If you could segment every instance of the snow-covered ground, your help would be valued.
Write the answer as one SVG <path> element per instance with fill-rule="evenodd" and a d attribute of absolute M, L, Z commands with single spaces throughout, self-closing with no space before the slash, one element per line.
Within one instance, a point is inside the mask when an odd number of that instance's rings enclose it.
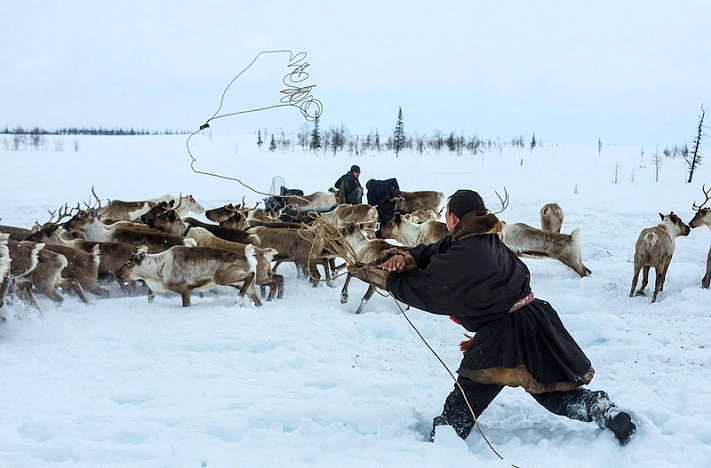
<path fill-rule="evenodd" d="M 589 388 L 606 390 L 618 405 L 632 413 L 640 429 L 628 446 L 621 447 L 610 432 L 548 413 L 521 389 L 505 389 L 479 420 L 484 433 L 504 459 L 500 461 L 477 432 L 462 442 L 450 431 L 439 431 L 435 444 L 423 441 L 454 382 L 410 326 L 390 297 L 374 296 L 362 315 L 353 315 L 366 284 L 353 280 L 349 304 L 339 304 L 340 277 L 335 288 L 312 288 L 287 264 L 279 268 L 286 279 L 285 298 L 257 308 L 250 303 L 242 307 L 228 288 L 193 296 L 193 307 L 182 309 L 179 296 L 160 296 L 150 305 L 144 297 L 93 298 L 88 307 L 69 294 L 60 307 L 38 294 L 42 316 L 15 303 L 0 310 L 7 319 L 0 327 L 0 467 L 396 467 L 480 466 L 559 467 L 704 467 L 711 458 L 711 292 L 700 287 L 711 238 L 708 229 L 694 229 L 688 238 L 679 238 L 664 290 L 654 305 L 648 296 L 629 298 L 635 240 L 642 229 L 659 223 L 659 213 L 675 212 L 687 222 L 693 217 L 692 203 L 702 201 L 701 184 L 711 182 L 711 167 L 701 166 L 690 185 L 683 160 L 664 158 L 657 183 L 651 158 L 655 149 L 609 147 L 544 145 L 531 151 L 508 148 L 475 155 L 366 153 L 362 155 L 258 150 L 255 135 L 238 136 L 200 134 L 190 141 L 196 169 L 236 178 L 259 191 L 269 190 L 273 176 L 283 176 L 288 187 L 311 192 L 326 189 L 355 162 L 362 168 L 361 181 L 397 177 L 402 190 L 435 189 L 450 194 L 460 187 L 478 190 L 492 209 L 499 203 L 494 192 L 507 188 L 511 202 L 501 219 L 539 226 L 539 209 L 546 203 L 557 202 L 565 209 L 564 233 L 581 228 L 583 260 L 594 274 L 583 279 L 554 259 L 528 260 L 535 295 L 552 303 L 597 370 Z M 0 144 L 0 224 L 28 227 L 65 203 L 91 202 L 91 185 L 102 198 L 137 200 L 172 193 L 192 194 L 206 209 L 245 199 L 250 205 L 264 198 L 236 182 L 191 172 L 184 136 L 98 137 L 48 137 L 47 151 L 9 151 Z M 457 369 L 463 329 L 446 318 L 410 309 L 407 315 L 450 369 Z"/>

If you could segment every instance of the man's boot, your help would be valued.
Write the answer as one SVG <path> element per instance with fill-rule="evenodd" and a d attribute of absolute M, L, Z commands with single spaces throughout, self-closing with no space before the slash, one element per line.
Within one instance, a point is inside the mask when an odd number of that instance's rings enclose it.
<path fill-rule="evenodd" d="M 628 443 L 632 435 L 636 430 L 636 425 L 632 422 L 631 417 L 628 413 L 620 410 L 611 402 L 605 392 L 598 391 L 592 400 L 590 408 L 590 414 L 592 418 L 598 425 L 602 429 L 610 429 L 622 446 Z"/>

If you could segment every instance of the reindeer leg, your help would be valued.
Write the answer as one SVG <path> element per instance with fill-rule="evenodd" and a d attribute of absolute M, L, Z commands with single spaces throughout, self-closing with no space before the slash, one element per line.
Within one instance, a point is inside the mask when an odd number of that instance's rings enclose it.
<path fill-rule="evenodd" d="M 326 278 L 326 282 L 327 286 L 331 287 L 335 287 L 335 284 L 332 279 L 331 272 L 331 266 L 330 261 L 333 259 L 325 259 L 322 264 L 323 266 Z"/>
<path fill-rule="evenodd" d="M 182 306 L 185 307 L 190 307 L 191 303 L 191 296 L 192 290 L 188 289 L 189 290 L 184 290 L 180 292 L 181 297 L 182 301 Z"/>
<path fill-rule="evenodd" d="M 254 280 L 255 276 L 254 272 L 250 272 L 245 279 L 240 289 L 240 296 L 243 298 L 246 293 L 251 298 L 257 308 L 263 305 L 258 296 L 254 287 Z"/>
<path fill-rule="evenodd" d="M 648 284 L 648 278 L 650 267 L 645 265 L 642 269 L 642 283 L 640 289 L 634 294 L 637 296 L 641 296 L 645 295 L 644 290 Z"/>
<path fill-rule="evenodd" d="M 260 294 L 261 298 L 265 298 L 267 296 L 266 289 L 266 285 L 269 284 L 269 283 L 265 284 L 261 284 L 259 285 L 260 289 Z M 270 288 L 270 297 L 273 296 Z M 272 298 L 267 298 L 267 301 L 270 301 L 271 299 Z"/>
<path fill-rule="evenodd" d="M 321 276 L 318 270 L 317 265 L 317 261 L 310 261 L 308 271 L 311 284 L 314 288 L 318 287 Z"/>
<path fill-rule="evenodd" d="M 349 283 L 352 277 L 350 274 L 348 274 L 341 292 L 341 303 L 347 303 L 348 299 L 348 289 Z"/>
<path fill-rule="evenodd" d="M 365 306 L 373 295 L 376 290 L 376 288 L 374 285 L 370 284 L 363 298 L 362 298 L 359 306 L 355 313 L 360 314 Z"/>
<path fill-rule="evenodd" d="M 148 302 L 151 303 L 153 302 L 156 296 L 156 294 L 149 288 L 147 296 Z"/>
<path fill-rule="evenodd" d="M 638 280 L 639 275 L 641 267 L 641 266 L 636 263 L 635 264 L 634 269 L 634 273 L 631 287 L 629 297 L 633 297 Z"/>
<path fill-rule="evenodd" d="M 75 279 L 71 278 L 63 278 L 62 281 L 57 284 L 57 286 L 70 290 L 74 291 L 85 304 L 89 304 L 90 303 L 83 288 L 79 282 Z"/>
<path fill-rule="evenodd" d="M 661 289 L 661 287 L 664 281 L 664 271 L 663 273 L 664 267 L 659 268 L 655 267 L 655 276 L 656 274 L 655 283 L 655 287 L 653 296 L 651 302 L 653 303 L 656 301 L 658 293 Z"/>
<path fill-rule="evenodd" d="M 274 278 L 277 284 L 277 299 L 282 299 L 284 294 L 284 277 L 281 275 L 274 275 Z"/>
<path fill-rule="evenodd" d="M 659 287 L 659 291 L 663 291 L 664 286 L 667 272 L 671 261 L 670 257 L 669 261 L 664 264 L 662 268 L 661 279 L 661 281 Z"/>
<path fill-rule="evenodd" d="M 38 304 L 32 292 L 32 287 L 31 283 L 27 282 L 23 282 L 15 285 L 16 294 L 21 301 L 25 302 L 35 309 L 41 314 L 41 309 Z"/>
<path fill-rule="evenodd" d="M 710 247 L 707 257 L 706 269 L 706 273 L 702 280 L 702 288 L 706 288 L 708 289 L 711 283 L 711 249 Z"/>
<path fill-rule="evenodd" d="M 100 298 L 105 299 L 110 297 L 109 291 L 101 287 L 95 283 L 90 282 L 84 285 L 84 290 L 88 291 L 93 294 Z"/>
<path fill-rule="evenodd" d="M 0 284 L 0 308 L 2 308 L 4 304 L 4 298 L 6 297 L 10 284 L 10 279 L 9 277 L 5 277 Z"/>

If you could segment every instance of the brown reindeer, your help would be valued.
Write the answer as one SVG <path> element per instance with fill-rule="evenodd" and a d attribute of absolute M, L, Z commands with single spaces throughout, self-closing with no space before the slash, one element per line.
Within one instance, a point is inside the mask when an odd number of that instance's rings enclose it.
<path fill-rule="evenodd" d="M 399 247 L 389 243 L 381 239 L 369 239 L 363 229 L 356 225 L 352 224 L 343 228 L 343 237 L 348 242 L 356 256 L 355 261 L 357 265 L 368 264 L 375 261 L 383 252 L 393 249 L 406 249 L 406 247 Z M 375 285 L 369 282 L 369 287 L 362 299 L 355 313 L 359 315 L 376 290 L 376 286 L 384 288 L 384 283 Z M 346 303 L 348 300 L 348 288 L 350 281 L 353 276 L 360 277 L 352 273 L 352 266 L 347 276 L 341 292 L 341 303 Z M 383 277 L 387 277 L 388 271 L 380 270 L 384 273 L 375 273 Z"/>
<path fill-rule="evenodd" d="M 21 241 L 20 242 L 5 238 L 4 248 L 9 256 L 8 268 L 5 272 L 0 289 L 0 307 L 4 302 L 5 298 L 12 285 L 15 285 L 21 298 L 37 310 L 41 310 L 32 293 L 30 279 L 26 283 L 18 284 L 18 280 L 29 276 L 39 263 L 38 253 L 45 245 Z M 61 274 L 61 264 L 56 274 Z"/>
<path fill-rule="evenodd" d="M 74 238 L 60 225 L 56 222 L 47 222 L 39 230 L 29 236 L 27 240 L 34 242 L 40 242 L 48 245 L 55 244 L 62 246 L 71 247 L 90 253 L 97 245 L 101 253 L 97 272 L 99 281 L 119 281 L 120 287 L 124 292 L 128 292 L 136 286 L 120 280 L 115 275 L 119 268 L 125 264 L 131 256 L 137 252 L 137 246 L 122 243 L 110 242 L 102 242 L 88 241 L 81 238 Z"/>
<path fill-rule="evenodd" d="M 556 203 L 551 203 L 544 205 L 540 212 L 540 216 L 541 228 L 542 230 L 560 233 L 564 217 L 562 208 Z"/>
<path fill-rule="evenodd" d="M 437 221 L 439 218 L 439 214 L 431 209 L 425 210 L 420 209 L 410 213 L 401 214 L 402 216 L 412 222 L 420 224 L 429 221 Z"/>
<path fill-rule="evenodd" d="M 634 295 L 644 295 L 644 290 L 648 283 L 649 268 L 654 267 L 656 274 L 654 294 L 651 302 L 655 302 L 658 294 L 663 288 L 668 268 L 672 259 L 675 247 L 675 237 L 680 236 L 688 236 L 691 227 L 683 223 L 678 216 L 672 212 L 667 215 L 659 214 L 662 222 L 654 227 L 643 229 L 636 243 L 634 258 L 634 274 L 630 291 L 630 298 Z M 640 289 L 635 292 L 640 269 L 644 273 Z"/>
<path fill-rule="evenodd" d="M 257 267 L 255 273 L 255 283 L 262 288 L 269 286 L 270 292 L 267 297 L 267 301 L 271 301 L 275 296 L 279 299 L 283 298 L 284 286 L 284 280 L 282 275 L 275 274 L 271 266 L 272 259 L 278 254 L 277 250 L 272 248 L 261 248 L 253 245 L 254 256 L 257 262 Z M 194 227 L 188 231 L 187 236 L 194 239 L 199 247 L 207 247 L 223 249 L 245 255 L 246 244 L 234 242 L 222 239 L 216 236 L 205 229 L 200 227 Z"/>
<path fill-rule="evenodd" d="M 410 221 L 403 215 L 396 213 L 391 220 L 381 227 L 376 233 L 376 238 L 393 239 L 405 245 L 431 244 L 448 235 L 446 224 L 438 221 L 428 221 L 420 224 Z"/>
<path fill-rule="evenodd" d="M 711 192 L 711 188 L 706 190 L 705 185 L 701 188 L 705 196 L 705 200 L 701 205 L 693 204 L 692 209 L 696 212 L 689 224 L 690 228 L 694 228 L 706 225 L 711 231 L 711 208 L 704 208 L 704 206 L 710 199 L 709 193 Z M 702 279 L 702 288 L 709 288 L 711 281 L 711 247 L 707 255 L 706 270 L 704 277 Z"/>
<path fill-rule="evenodd" d="M 402 213 L 400 214 L 411 213 L 420 210 L 431 210 L 437 213 L 439 213 L 440 206 L 444 200 L 445 196 L 444 193 L 435 191 L 416 191 L 414 192 L 401 192 L 399 197 L 396 202 L 395 211 Z"/>
<path fill-rule="evenodd" d="M 517 256 L 531 258 L 553 258 L 561 262 L 569 267 L 582 277 L 590 275 L 591 271 L 583 264 L 580 243 L 580 232 L 577 228 L 569 234 L 563 234 L 534 228 L 523 223 L 503 223 L 503 229 L 501 235 L 504 242 Z"/>
<path fill-rule="evenodd" d="M 193 290 L 221 286 L 231 286 L 238 289 L 242 298 L 247 294 L 257 306 L 262 306 L 254 286 L 254 280 L 257 263 L 254 253 L 254 246 L 246 245 L 244 254 L 206 247 L 196 247 L 174 246 L 167 250 L 156 254 L 148 254 L 147 249 L 141 248 L 117 273 L 118 277 L 125 280 L 144 280 L 150 289 L 148 300 L 152 303 L 156 293 L 175 292 L 181 295 L 183 308 L 191 305 L 191 294 Z"/>
<path fill-rule="evenodd" d="M 174 245 L 182 245 L 191 246 L 195 245 L 194 240 L 154 229 L 152 229 L 145 225 L 123 221 L 107 226 L 99 220 L 95 209 L 81 210 L 68 221 L 61 226 L 74 235 L 89 241 L 104 242 L 116 242 L 134 245 L 147 245 L 152 253 L 163 251 Z"/>
<path fill-rule="evenodd" d="M 300 265 L 307 270 L 312 286 L 317 287 L 321 277 L 317 267 L 319 264 L 324 268 L 327 284 L 331 285 L 331 272 L 328 265 L 329 253 L 324 238 L 316 231 L 308 227 L 294 228 L 277 228 L 262 225 L 250 227 L 247 232 L 256 236 L 260 240 L 256 244 L 263 248 L 274 248 L 278 253 L 274 259 L 278 262 L 294 262 L 299 269 Z"/>
<path fill-rule="evenodd" d="M 68 275 L 63 277 L 63 272 L 70 263 L 64 255 L 52 251 L 45 248 L 45 244 L 26 241 L 19 242 L 11 241 L 8 245 L 12 261 L 11 266 L 11 275 L 15 280 L 16 288 L 33 307 L 40 309 L 31 294 L 32 286 L 56 303 L 64 302 L 62 296 L 56 291 L 57 287 L 74 291 L 85 304 L 89 302 L 81 285 L 77 279 Z"/>

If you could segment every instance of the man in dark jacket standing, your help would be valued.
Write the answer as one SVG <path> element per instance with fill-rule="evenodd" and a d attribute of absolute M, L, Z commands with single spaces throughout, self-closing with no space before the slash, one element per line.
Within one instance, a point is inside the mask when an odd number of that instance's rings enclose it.
<path fill-rule="evenodd" d="M 549 411 L 572 419 L 597 423 L 600 428 L 610 428 L 621 444 L 626 444 L 636 428 L 629 414 L 618 409 L 604 391 L 592 391 L 582 386 L 590 382 L 594 373 L 591 363 L 565 328 L 556 312 L 549 303 L 534 297 L 529 284 L 530 275 L 528 267 L 500 240 L 501 222 L 487 210 L 480 196 L 472 190 L 458 190 L 448 201 L 445 218 L 450 235 L 431 245 L 421 244 L 411 249 L 390 251 L 382 256 L 380 268 L 390 272 L 379 281 L 372 281 L 377 274 L 370 265 L 359 270 L 371 269 L 366 279 L 390 291 L 398 300 L 424 311 L 450 316 L 475 336 L 467 343 L 463 343 L 464 355 L 458 371 L 458 383 L 445 401 L 443 412 L 433 420 L 432 441 L 438 425 L 451 425 L 460 437 L 466 438 L 476 422 L 465 401 L 463 391 L 477 418 L 505 386 L 521 386 Z"/>
<path fill-rule="evenodd" d="M 356 165 L 351 166 L 350 171 L 342 176 L 334 183 L 334 187 L 338 190 L 338 203 L 360 204 L 362 203 L 363 189 L 359 182 L 360 168 Z"/>

